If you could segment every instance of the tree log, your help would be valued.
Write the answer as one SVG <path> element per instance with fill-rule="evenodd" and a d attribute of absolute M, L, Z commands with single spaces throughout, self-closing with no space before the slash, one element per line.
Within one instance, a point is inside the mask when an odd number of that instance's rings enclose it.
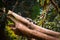
<path fill-rule="evenodd" d="M 20 30 L 19 31 L 23 33 L 25 35 L 29 37 L 38 39 L 42 38 L 46 40 L 59 40 L 59 39 L 45 34 L 37 31 L 36 30 L 32 30 L 27 27 L 25 27 L 27 26 L 22 23 L 11 17 L 9 17 L 15 24 L 16 28 Z"/>
<path fill-rule="evenodd" d="M 33 24 L 23 17 L 19 15 L 18 15 L 15 13 L 9 10 L 8 14 L 10 14 L 14 16 L 15 18 L 23 23 L 27 24 L 29 27 L 30 28 L 40 32 L 52 35 L 56 37 L 59 37 L 60 35 L 60 33 L 58 32 L 57 32 L 50 30 L 43 28 L 37 25 Z"/>

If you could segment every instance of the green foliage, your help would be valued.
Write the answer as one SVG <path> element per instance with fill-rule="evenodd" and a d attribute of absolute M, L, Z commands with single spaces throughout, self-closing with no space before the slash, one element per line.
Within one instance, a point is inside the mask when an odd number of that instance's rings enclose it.
<path fill-rule="evenodd" d="M 39 5 L 34 5 L 32 8 L 32 13 L 30 14 L 32 19 L 34 19 L 40 14 L 40 10 Z"/>
<path fill-rule="evenodd" d="M 8 21 L 8 23 L 9 24 L 5 27 L 7 36 L 8 36 L 9 40 L 17 40 L 18 37 L 17 36 L 14 32 L 10 27 L 11 26 L 7 26 L 9 25 L 13 25 L 14 23 L 12 21 Z"/>
<path fill-rule="evenodd" d="M 37 25 L 41 26 L 48 29 L 60 32 L 60 14 L 58 14 L 56 10 L 52 4 L 50 8 L 49 9 L 49 10 L 46 15 L 44 13 L 44 18 L 43 18 L 40 16 L 35 19 L 35 20 L 37 23 Z M 41 12 L 44 12 L 42 11 L 39 12 L 42 14 Z M 42 10 L 43 10 L 43 9 L 42 8 Z"/>
<path fill-rule="evenodd" d="M 9 26 L 6 26 L 6 32 L 9 38 L 9 40 L 11 39 L 11 40 L 15 39 L 13 40 L 17 39 L 17 37 L 14 33 Z"/>

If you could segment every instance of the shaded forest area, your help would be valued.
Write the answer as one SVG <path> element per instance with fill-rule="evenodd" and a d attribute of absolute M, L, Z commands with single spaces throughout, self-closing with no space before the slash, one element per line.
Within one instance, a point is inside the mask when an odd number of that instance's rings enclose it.
<path fill-rule="evenodd" d="M 10 10 L 23 17 L 31 22 L 34 24 L 43 27 L 43 28 L 46 28 L 46 29 L 52 30 L 60 33 L 60 3 L 59 4 L 60 0 L 0 0 L 0 29 L 1 31 L 0 31 L 0 35 L 2 35 L 3 34 L 3 36 L 0 36 L 0 38 L 3 37 L 5 35 L 7 39 L 6 40 L 8 39 L 8 40 L 42 40 L 42 39 L 34 39 L 32 38 L 32 39 L 30 37 L 27 37 L 22 35 L 20 36 L 15 34 L 13 30 L 11 30 L 11 28 L 9 26 L 14 26 L 14 22 L 12 22 L 10 19 L 7 18 L 8 12 Z M 17 33 L 19 33 L 18 31 Z M 4 10 L 4 9 L 6 9 Z M 3 11 L 2 11 L 3 10 Z M 3 11 L 4 11 L 4 12 Z M 49 34 L 48 34 L 49 35 Z M 4 40 L 4 39 L 3 40 Z"/>

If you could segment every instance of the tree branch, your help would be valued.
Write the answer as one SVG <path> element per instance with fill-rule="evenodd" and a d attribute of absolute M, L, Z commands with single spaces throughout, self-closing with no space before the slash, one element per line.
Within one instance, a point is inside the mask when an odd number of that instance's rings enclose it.
<path fill-rule="evenodd" d="M 54 37 L 46 35 L 47 34 L 48 34 L 53 35 L 58 37 L 59 35 L 60 37 L 60 33 L 58 32 L 54 32 L 54 31 L 43 28 L 31 23 L 26 19 L 22 17 L 11 11 L 10 11 L 7 13 L 11 13 L 15 18 L 21 22 L 18 24 L 23 26 L 21 27 L 20 25 L 18 29 L 23 33 L 25 33 L 23 34 L 33 38 L 38 38 L 36 39 L 42 38 L 48 40 L 59 40 L 54 38 Z M 23 24 L 24 23 L 30 26 L 29 28 L 27 28 L 29 27 Z M 44 34 L 45 32 L 46 34 Z M 32 29 L 29 29 L 30 28 Z"/>

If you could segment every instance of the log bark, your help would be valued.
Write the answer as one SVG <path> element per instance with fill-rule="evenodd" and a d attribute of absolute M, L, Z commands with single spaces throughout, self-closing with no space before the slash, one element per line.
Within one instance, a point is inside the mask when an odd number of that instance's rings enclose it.
<path fill-rule="evenodd" d="M 29 37 L 32 37 L 32 38 L 37 38 L 37 39 L 43 38 L 43 39 L 46 39 L 46 40 L 59 40 L 60 39 L 47 35 L 43 33 L 48 33 L 51 34 L 52 32 L 53 34 L 57 34 L 57 35 L 60 33 L 56 32 L 43 28 L 31 23 L 29 21 L 22 17 L 17 15 L 15 13 L 12 13 L 13 16 L 16 18 L 15 20 L 14 18 L 10 17 L 11 20 L 15 22 L 15 25 L 16 25 L 17 29 L 19 29 L 19 31 L 21 31 L 23 34 Z M 25 24 L 22 24 L 25 23 L 31 26 L 30 26 L 32 29 L 29 29 Z M 19 21 L 16 20 L 16 19 L 19 19 Z M 22 23 L 22 22 L 24 22 Z"/>
<path fill-rule="evenodd" d="M 8 14 L 10 14 L 14 16 L 15 18 L 23 23 L 27 24 L 29 27 L 30 28 L 40 32 L 52 35 L 56 37 L 59 37 L 60 36 L 60 32 L 56 32 L 51 30 L 46 29 L 34 24 L 33 24 L 26 19 L 19 15 L 18 15 L 15 13 L 9 10 Z"/>
<path fill-rule="evenodd" d="M 11 20 L 15 22 L 15 25 L 18 30 L 19 28 L 19 31 L 23 33 L 25 35 L 29 37 L 38 39 L 42 38 L 46 40 L 59 40 L 59 39 L 45 34 L 37 31 L 36 30 L 32 30 L 27 27 L 25 27 L 27 26 L 22 23 L 11 17 L 9 17 Z"/>

